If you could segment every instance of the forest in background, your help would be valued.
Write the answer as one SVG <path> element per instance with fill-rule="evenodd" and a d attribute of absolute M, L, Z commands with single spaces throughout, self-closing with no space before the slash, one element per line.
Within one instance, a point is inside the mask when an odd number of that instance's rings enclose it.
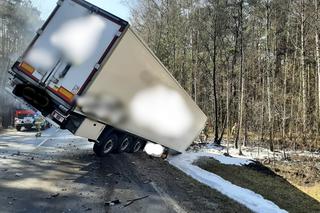
<path fill-rule="evenodd" d="M 284 149 L 306 149 L 314 151 L 320 149 L 320 58 L 319 54 L 320 14 L 320 0 L 175 0 L 139 0 L 126 2 L 131 9 L 131 23 L 135 29 L 193 98 L 209 118 L 205 133 L 213 136 L 215 143 L 220 144 L 222 140 L 231 143 L 240 148 L 239 144 L 258 143 L 273 150 L 277 148 Z"/>
<path fill-rule="evenodd" d="M 8 128 L 12 123 L 12 115 L 14 112 L 15 107 L 21 107 L 21 103 L 15 101 L 4 89 L 7 81 L 7 72 L 12 64 L 21 54 L 34 36 L 36 31 L 41 25 L 40 13 L 32 4 L 30 0 L 1 0 L 0 3 L 0 128 Z"/>
<path fill-rule="evenodd" d="M 320 23 L 319 0 L 175 0 L 139 0 L 127 1 L 127 5 L 131 8 L 131 24 L 207 115 L 209 119 L 204 133 L 211 136 L 218 145 L 222 140 L 232 143 L 238 148 L 240 144 L 255 143 L 266 146 L 273 150 L 275 146 L 283 148 L 300 148 L 319 151 L 320 143 L 320 60 L 319 45 Z M 15 100 L 10 99 L 3 90 L 6 82 L 6 73 L 12 63 L 21 53 L 30 41 L 41 24 L 40 13 L 32 4 L 30 0 L 0 0 L 0 9 L 0 114 L 2 126 L 6 127 L 10 124 L 8 116 Z"/>

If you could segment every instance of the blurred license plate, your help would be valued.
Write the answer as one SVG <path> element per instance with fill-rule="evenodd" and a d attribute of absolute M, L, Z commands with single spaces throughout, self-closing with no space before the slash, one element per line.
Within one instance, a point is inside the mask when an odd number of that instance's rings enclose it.
<path fill-rule="evenodd" d="M 65 121 L 65 117 L 56 111 L 54 111 L 52 115 L 56 120 L 62 123 Z"/>
<path fill-rule="evenodd" d="M 24 118 L 23 121 L 25 123 L 32 123 L 34 121 L 30 118 Z"/>

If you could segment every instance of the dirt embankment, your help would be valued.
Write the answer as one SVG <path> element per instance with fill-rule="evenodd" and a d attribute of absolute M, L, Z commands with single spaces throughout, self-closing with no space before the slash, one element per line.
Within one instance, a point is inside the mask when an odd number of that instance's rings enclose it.
<path fill-rule="evenodd" d="M 271 161 L 268 163 L 264 163 L 275 172 L 295 184 L 302 186 L 312 186 L 318 183 L 320 184 L 320 158 L 310 157 L 294 156 L 289 160 L 284 161 L 276 160 Z"/>
<path fill-rule="evenodd" d="M 296 187 L 305 193 L 312 197 L 316 199 L 320 202 L 320 157 L 304 156 L 300 156 L 291 156 L 290 159 L 284 161 L 282 160 L 272 160 L 268 162 L 264 161 L 264 165 L 271 169 L 272 171 L 281 176 L 287 180 Z"/>

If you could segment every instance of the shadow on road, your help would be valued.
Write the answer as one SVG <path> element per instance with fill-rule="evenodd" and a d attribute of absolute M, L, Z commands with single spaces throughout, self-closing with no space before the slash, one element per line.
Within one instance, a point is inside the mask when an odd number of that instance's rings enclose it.
<path fill-rule="evenodd" d="M 65 144 L 67 147 L 56 152 L 48 151 L 48 147 L 42 147 L 36 152 L 17 155 L 0 156 L 0 212 L 107 212 L 155 212 L 159 213 L 166 212 L 228 212 L 232 211 L 243 212 L 250 212 L 249 210 L 219 193 L 197 182 L 171 166 L 167 162 L 160 159 L 151 158 L 142 153 L 134 154 L 114 154 L 104 158 L 98 158 L 93 154 L 91 149 L 81 149 Z M 105 203 L 117 199 L 121 200 L 121 204 L 114 206 L 106 206 Z M 146 198 L 133 203 L 127 207 L 122 207 L 130 200 L 146 196 Z"/>

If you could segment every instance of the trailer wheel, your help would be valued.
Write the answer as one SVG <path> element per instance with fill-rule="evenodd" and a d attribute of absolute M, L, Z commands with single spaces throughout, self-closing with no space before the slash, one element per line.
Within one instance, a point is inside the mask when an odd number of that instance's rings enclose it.
<path fill-rule="evenodd" d="M 142 149 L 144 145 L 144 141 L 138 138 L 134 140 L 132 144 L 131 142 L 131 145 L 128 151 L 130 153 L 134 153 L 138 152 Z"/>
<path fill-rule="evenodd" d="M 117 149 L 115 151 L 119 153 L 126 152 L 130 149 L 131 144 L 133 143 L 133 139 L 132 136 L 124 134 L 119 141 L 119 143 Z"/>
<path fill-rule="evenodd" d="M 93 148 L 94 153 L 95 153 L 97 156 L 100 148 L 99 145 L 101 145 L 97 142 L 95 142 Z"/>
<path fill-rule="evenodd" d="M 107 137 L 102 140 L 104 141 L 99 142 L 99 144 L 96 143 L 94 147 L 94 150 L 96 154 L 100 157 L 104 157 L 106 156 L 114 150 L 116 149 L 118 141 L 118 138 L 116 134 L 112 134 Z M 96 148 L 96 152 L 95 150 Z"/>
<path fill-rule="evenodd" d="M 21 131 L 21 126 L 16 126 L 16 130 L 19 131 Z"/>

